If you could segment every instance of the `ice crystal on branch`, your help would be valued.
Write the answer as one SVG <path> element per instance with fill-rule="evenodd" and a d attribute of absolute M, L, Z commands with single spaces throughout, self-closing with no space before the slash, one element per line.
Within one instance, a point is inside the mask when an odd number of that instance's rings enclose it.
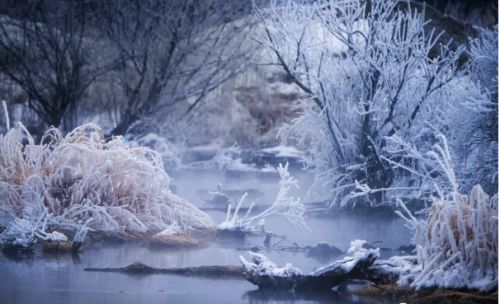
<path fill-rule="evenodd" d="M 252 202 L 245 215 L 240 218 L 239 211 L 247 195 L 246 193 L 241 197 L 233 213 L 231 203 L 228 207 L 225 220 L 218 227 L 222 230 L 248 232 L 255 231 L 263 228 L 266 218 L 273 216 L 280 216 L 289 221 L 292 225 L 309 230 L 304 220 L 304 216 L 305 208 L 298 198 L 290 196 L 289 192 L 292 187 L 298 187 L 298 181 L 288 172 L 288 162 L 285 166 L 279 165 L 277 168 L 280 178 L 279 184 L 280 188 L 273 203 L 265 210 L 255 215 L 251 215 L 254 203 Z"/>

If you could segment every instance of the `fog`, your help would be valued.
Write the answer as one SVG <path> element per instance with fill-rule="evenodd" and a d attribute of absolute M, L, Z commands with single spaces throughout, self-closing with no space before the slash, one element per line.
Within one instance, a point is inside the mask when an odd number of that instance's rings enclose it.
<path fill-rule="evenodd" d="M 7 0 L 0 3 L 0 277 L 0 297 L 4 303 L 284 303 L 370 303 L 405 302 L 434 303 L 458 299 L 467 302 L 498 301 L 498 9 L 495 1 L 400 1 L 396 0 L 308 1 L 163 1 L 159 0 L 131 1 Z"/>

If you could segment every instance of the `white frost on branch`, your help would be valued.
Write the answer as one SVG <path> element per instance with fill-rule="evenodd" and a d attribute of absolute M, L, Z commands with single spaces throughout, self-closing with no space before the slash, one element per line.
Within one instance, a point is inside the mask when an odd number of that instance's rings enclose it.
<path fill-rule="evenodd" d="M 51 217 L 48 213 L 47 209 L 44 209 L 38 217 L 32 216 L 24 218 L 16 218 L 9 223 L 5 231 L 0 234 L 0 243 L 6 243 L 17 246 L 28 248 L 35 243 L 37 239 L 49 241 L 66 241 L 68 240 L 67 236 L 60 232 L 54 230 L 50 232 L 47 232 Z"/>
<path fill-rule="evenodd" d="M 280 188 L 272 205 L 260 213 L 254 215 L 250 215 L 255 204 L 252 202 L 244 216 L 240 218 L 239 211 L 247 195 L 246 193 L 241 197 L 233 212 L 231 204 L 229 204 L 224 222 L 220 223 L 217 227 L 221 230 L 248 232 L 254 231 L 263 228 L 266 219 L 272 216 L 280 216 L 286 219 L 294 226 L 309 230 L 307 225 L 304 220 L 305 206 L 301 203 L 300 198 L 289 196 L 289 192 L 292 187 L 298 188 L 298 181 L 288 172 L 288 162 L 285 166 L 279 165 L 277 168 L 280 178 L 279 184 Z"/>
<path fill-rule="evenodd" d="M 92 219 L 90 218 L 79 227 L 78 228 L 73 239 L 73 242 L 79 244 L 77 243 L 81 244 L 84 243 L 85 240 L 88 233 L 91 229 L 88 225 L 91 221 Z"/>
<path fill-rule="evenodd" d="M 480 108 L 488 101 L 488 97 L 467 66 L 461 64 L 467 47 L 454 41 L 445 41 L 448 33 L 432 28 L 433 23 L 444 30 L 448 27 L 439 20 L 429 20 L 426 9 L 410 1 L 386 0 L 365 1 L 361 0 L 344 1 L 326 0 L 322 1 L 271 1 L 271 5 L 255 9 L 262 28 L 258 41 L 267 48 L 270 62 L 279 67 L 298 88 L 309 97 L 312 106 L 304 108 L 301 115 L 282 128 L 279 135 L 284 144 L 292 143 L 307 152 L 306 163 L 315 175 L 313 185 L 306 198 L 316 201 L 323 200 L 329 202 L 331 207 L 346 207 L 361 202 L 371 207 L 383 204 L 394 207 L 395 198 L 405 195 L 407 199 L 418 199 L 434 191 L 432 184 L 433 175 L 409 174 L 407 169 L 417 173 L 420 163 L 388 137 L 403 139 L 411 147 L 427 149 L 429 141 L 436 129 L 444 131 L 453 139 L 451 146 L 463 150 L 474 144 L 472 136 L 464 136 L 466 130 L 471 128 L 471 122 L 477 118 L 469 113 L 464 104 Z M 472 42 L 471 52 L 483 58 L 481 65 L 487 62 L 496 79 L 496 64 L 487 60 L 496 60 L 496 32 L 483 34 L 484 38 Z M 466 175 L 481 176 L 481 171 L 457 175 L 459 181 Z M 482 169 L 492 167 L 487 164 L 478 164 Z M 425 187 L 418 187 L 424 178 Z M 482 142 L 480 148 L 490 149 Z M 454 129 L 458 122 L 465 125 Z"/>

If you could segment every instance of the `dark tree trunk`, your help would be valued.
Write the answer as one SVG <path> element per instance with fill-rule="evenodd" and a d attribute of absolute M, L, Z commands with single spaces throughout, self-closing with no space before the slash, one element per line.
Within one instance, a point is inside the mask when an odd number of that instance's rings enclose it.
<path fill-rule="evenodd" d="M 123 118 L 122 118 L 118 124 L 110 133 L 111 136 L 122 136 L 126 134 L 126 133 L 129 129 L 131 125 L 138 121 L 138 116 L 130 114 L 131 113 L 126 113 Z"/>
<path fill-rule="evenodd" d="M 361 152 L 363 156 L 366 165 L 365 170 L 366 184 L 372 189 L 388 188 L 392 183 L 393 175 L 391 169 L 385 166 L 380 158 L 379 151 L 382 147 L 378 147 L 376 141 L 381 136 L 378 132 L 373 130 L 372 125 L 372 117 L 370 114 L 370 103 L 366 102 L 364 109 L 365 113 L 363 119 L 363 123 L 362 127 L 363 135 Z M 368 96 L 367 100 L 373 100 L 379 80 L 380 74 L 378 71 L 373 71 L 372 75 L 370 78 L 371 88 L 367 95 Z M 369 198 L 377 202 L 381 202 L 383 198 L 383 190 L 369 195 Z"/>
<path fill-rule="evenodd" d="M 111 136 L 125 135 L 132 125 L 138 121 L 143 116 L 145 117 L 151 114 L 159 103 L 160 102 L 161 92 L 160 80 L 155 80 L 150 89 L 144 102 L 141 107 L 135 110 L 128 109 L 123 115 L 121 119 L 117 125 L 110 133 Z M 135 100 L 131 99 L 128 104 L 134 104 L 137 102 Z M 129 98 L 140 98 L 135 95 Z"/>

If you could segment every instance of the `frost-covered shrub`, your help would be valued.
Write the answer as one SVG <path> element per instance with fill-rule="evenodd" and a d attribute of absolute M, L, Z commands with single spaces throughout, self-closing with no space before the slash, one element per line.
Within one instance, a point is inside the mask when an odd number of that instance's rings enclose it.
<path fill-rule="evenodd" d="M 155 233 L 168 228 L 174 222 L 183 226 L 185 231 L 209 229 L 213 227 L 210 217 L 183 199 L 169 192 L 169 177 L 164 170 L 160 154 L 148 148 L 142 147 L 129 147 L 120 136 L 106 141 L 100 128 L 92 124 L 81 125 L 65 136 L 57 129 L 52 128 L 47 131 L 39 144 L 35 144 L 33 139 L 23 125 L 19 123 L 4 135 L 0 136 L 0 207 L 7 221 L 34 221 L 45 213 L 47 217 L 46 222 L 48 226 L 60 227 L 77 231 L 83 236 L 89 229 L 81 229 L 85 222 L 89 228 L 102 231 Z"/>
<path fill-rule="evenodd" d="M 181 152 L 182 154 L 181 148 L 171 142 L 166 138 L 154 133 L 148 133 L 144 135 L 136 136 L 129 141 L 132 146 L 137 147 L 148 147 L 158 152 L 162 157 L 164 163 L 167 168 L 178 168 L 181 164 L 182 157 Z"/>
<path fill-rule="evenodd" d="M 425 222 L 420 222 L 415 219 L 407 218 L 416 229 L 415 242 L 417 246 L 417 256 L 419 271 L 406 276 L 402 276 L 400 282 L 417 288 L 428 287 L 469 288 L 483 290 L 490 290 L 496 288 L 498 281 L 498 217 L 497 196 L 489 197 L 480 186 L 475 186 L 469 196 L 454 192 L 436 199 Z"/>
<path fill-rule="evenodd" d="M 492 194 L 497 192 L 498 178 L 498 171 L 497 167 L 498 161 L 498 26 L 489 29 L 479 29 L 479 37 L 470 40 L 468 49 L 471 65 L 471 74 L 478 84 L 476 91 L 468 90 L 467 94 L 461 98 L 462 107 L 455 110 L 447 132 L 451 147 L 456 153 L 456 163 L 455 167 L 460 180 L 461 191 L 469 192 L 474 185 L 480 184 L 487 193 Z"/>
<path fill-rule="evenodd" d="M 459 172 L 459 182 L 466 188 L 472 186 L 471 181 L 483 181 L 495 175 L 495 166 L 481 165 L 479 161 L 483 153 L 495 162 L 495 147 L 489 143 L 475 145 L 473 149 L 469 149 L 473 144 L 470 130 L 475 129 L 473 124 L 484 122 L 471 107 L 480 108 L 488 99 L 488 93 L 481 87 L 487 85 L 477 81 L 468 64 L 464 63 L 467 46 L 445 41 L 444 37 L 449 34 L 432 29 L 425 10 L 409 1 L 385 0 L 367 1 L 363 0 L 341 1 L 324 0 L 311 2 L 296 1 L 272 2 L 271 9 L 256 9 L 264 30 L 261 38 L 263 46 L 268 46 L 270 57 L 310 99 L 315 108 L 305 110 L 303 115 L 284 127 L 280 134 L 282 140 L 297 145 L 309 153 L 308 164 L 316 175 L 311 194 L 323 194 L 311 200 L 326 200 L 332 206 L 353 206 L 360 203 L 370 206 L 386 205 L 395 206 L 396 198 L 405 196 L 405 201 L 425 199 L 420 190 L 421 176 L 410 174 L 408 170 L 418 171 L 418 164 L 411 157 L 407 159 L 403 148 L 390 137 L 398 137 L 414 149 L 428 149 L 436 142 L 432 136 L 437 130 L 447 135 L 453 148 L 459 154 L 470 155 L 471 165 Z M 487 45 L 487 48 L 473 46 L 470 51 L 473 56 L 495 56 L 486 50 L 495 49 L 493 35 L 473 45 Z M 486 172 L 485 178 L 478 178 L 467 171 Z M 371 191 L 357 191 L 364 186 Z"/>
<path fill-rule="evenodd" d="M 474 71 L 477 78 L 482 82 L 485 89 L 491 94 L 497 95 L 498 85 L 498 26 L 494 26 L 493 28 L 479 28 L 479 37 L 471 39 L 469 46 L 469 52 Z M 496 100 L 491 100 L 494 102 L 499 102 Z"/>
<path fill-rule="evenodd" d="M 235 145 L 229 147 L 218 150 L 216 154 L 212 160 L 213 165 L 220 170 L 237 171 L 246 172 L 257 171 L 253 164 L 244 163 L 241 157 L 242 151 L 240 147 Z"/>
<path fill-rule="evenodd" d="M 432 204 L 425 220 L 420 220 L 414 217 L 402 203 L 405 214 L 398 212 L 407 222 L 410 228 L 415 229 L 415 236 L 414 240 L 417 250 L 418 269 L 400 277 L 399 283 L 417 288 L 428 287 L 467 288 L 483 290 L 490 290 L 496 288 L 498 281 L 498 195 L 488 196 L 479 185 L 474 186 L 469 196 L 460 193 L 448 148 L 444 140 L 442 146 L 437 145 L 427 155 L 434 160 L 436 166 L 440 168 L 446 176 L 450 185 L 444 191 L 436 185 L 437 196 Z"/>

